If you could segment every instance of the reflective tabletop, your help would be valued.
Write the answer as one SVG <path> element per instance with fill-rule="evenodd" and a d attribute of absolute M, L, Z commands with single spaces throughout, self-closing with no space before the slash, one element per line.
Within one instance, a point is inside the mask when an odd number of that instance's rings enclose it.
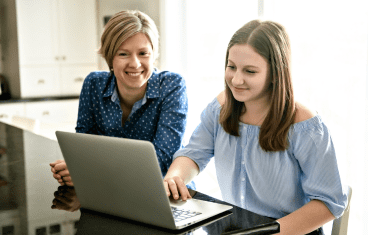
<path fill-rule="evenodd" d="M 57 142 L 28 131 L 0 122 L 0 234 L 53 234 L 57 235 L 62 234 L 195 234 L 271 234 L 278 230 L 278 225 L 274 220 L 234 206 L 232 210 L 218 215 L 182 230 L 175 231 L 152 226 L 121 218 L 84 209 L 80 204 L 73 187 L 60 186 L 52 176 L 49 163 L 63 158 Z M 226 203 L 196 191 L 191 191 L 193 198 L 201 200 L 214 201 L 225 204 Z M 241 229 L 242 233 L 233 233 Z"/>

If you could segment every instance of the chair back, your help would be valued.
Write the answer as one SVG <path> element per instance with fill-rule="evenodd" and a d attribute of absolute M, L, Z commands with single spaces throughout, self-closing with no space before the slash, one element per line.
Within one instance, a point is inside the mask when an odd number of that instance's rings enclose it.
<path fill-rule="evenodd" d="M 333 221 L 332 231 L 331 235 L 347 235 L 348 225 L 349 216 L 350 208 L 350 202 L 352 194 L 352 189 L 349 185 L 348 187 L 348 203 L 346 208 L 342 216 L 338 218 Z"/>

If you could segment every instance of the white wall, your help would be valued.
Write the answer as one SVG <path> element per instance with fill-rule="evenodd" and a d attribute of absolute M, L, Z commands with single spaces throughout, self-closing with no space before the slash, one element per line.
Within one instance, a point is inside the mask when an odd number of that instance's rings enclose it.
<path fill-rule="evenodd" d="M 365 215 L 368 210 L 368 177 L 367 173 L 368 161 L 367 145 L 368 141 L 367 134 L 367 103 L 368 27 L 368 6 L 366 1 L 355 0 L 343 1 L 326 0 L 322 1 L 316 0 L 302 1 L 280 0 L 265 0 L 265 18 L 277 21 L 284 25 L 289 33 L 291 41 L 293 78 L 296 96 L 298 100 L 319 112 L 331 131 L 337 155 L 341 175 L 344 183 L 352 186 L 353 190 L 349 226 L 349 234 L 368 234 L 368 227 L 365 221 Z"/>

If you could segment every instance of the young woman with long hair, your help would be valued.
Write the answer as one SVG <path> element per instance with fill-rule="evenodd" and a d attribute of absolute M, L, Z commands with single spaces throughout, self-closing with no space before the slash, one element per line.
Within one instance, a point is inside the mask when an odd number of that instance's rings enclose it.
<path fill-rule="evenodd" d="M 185 185 L 204 169 L 211 158 L 215 158 L 216 172 L 223 200 L 256 213 L 276 219 L 280 224 L 282 234 L 323 234 L 321 226 L 331 220 L 342 215 L 347 203 L 347 197 L 342 185 L 337 164 L 336 155 L 330 133 L 320 115 L 302 105 L 294 100 L 290 66 L 290 45 L 288 36 L 283 26 L 275 22 L 255 20 L 246 24 L 235 33 L 229 43 L 226 54 L 225 81 L 225 90 L 216 97 L 201 114 L 201 122 L 192 135 L 188 145 L 175 153 L 173 162 L 164 180 L 167 193 L 177 199 L 179 192 L 183 201 L 191 197 Z"/>

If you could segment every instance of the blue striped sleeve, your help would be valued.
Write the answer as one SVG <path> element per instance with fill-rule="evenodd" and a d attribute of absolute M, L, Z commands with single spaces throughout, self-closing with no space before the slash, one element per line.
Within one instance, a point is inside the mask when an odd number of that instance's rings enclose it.
<path fill-rule="evenodd" d="M 336 154 L 329 130 L 319 119 L 316 119 L 316 125 L 313 125 L 313 129 L 308 128 L 304 131 L 299 131 L 295 134 L 292 149 L 293 149 L 293 153 L 299 164 L 302 172 L 300 179 L 304 193 L 311 200 L 315 199 L 324 202 L 331 212 L 336 217 L 340 217 L 344 211 L 347 201 L 347 196 L 343 189 L 337 163 Z M 299 127 L 304 128 L 301 124 Z"/>

